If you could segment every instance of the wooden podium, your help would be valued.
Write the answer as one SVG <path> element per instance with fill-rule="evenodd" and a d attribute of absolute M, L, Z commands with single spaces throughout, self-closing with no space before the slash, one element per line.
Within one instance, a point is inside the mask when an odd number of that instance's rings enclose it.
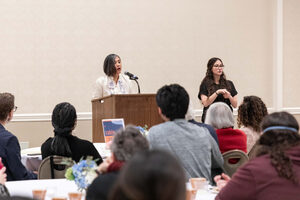
<path fill-rule="evenodd" d="M 119 95 L 112 95 L 105 97 L 97 99 L 92 99 L 92 124 L 93 138 L 93 142 L 104 142 L 104 137 L 102 123 L 102 119 L 123 118 L 125 125 L 131 124 L 144 127 L 146 124 L 149 128 L 152 126 L 164 122 L 159 115 L 155 98 L 156 94 L 121 94 Z"/>

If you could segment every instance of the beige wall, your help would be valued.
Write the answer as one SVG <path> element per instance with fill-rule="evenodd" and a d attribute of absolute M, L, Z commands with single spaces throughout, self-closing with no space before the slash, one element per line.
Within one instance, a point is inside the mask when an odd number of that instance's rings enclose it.
<path fill-rule="evenodd" d="M 300 47 L 300 11 L 299 13 L 300 7 L 300 0 L 290 0 L 284 1 L 283 8 L 283 12 L 284 16 L 283 20 L 283 60 L 284 68 L 283 79 L 284 83 L 283 98 L 284 107 L 296 107 L 300 108 L 300 91 L 299 87 L 300 83 L 299 79 L 300 69 L 299 63 Z"/>
<path fill-rule="evenodd" d="M 1 16 L 0 21 L 0 65 L 1 69 L 0 90 L 12 92 L 16 97 L 16 104 L 19 108 L 15 116 L 15 121 L 6 126 L 23 141 L 30 140 L 30 146 L 38 146 L 47 138 L 53 134 L 49 116 L 55 105 L 63 101 L 69 101 L 75 106 L 80 116 L 76 133 L 81 137 L 91 140 L 91 105 L 90 101 L 93 85 L 97 77 L 103 75 L 102 64 L 106 54 L 116 53 L 121 56 L 124 70 L 135 73 L 140 79 L 142 93 L 155 93 L 163 84 L 178 83 L 186 88 L 199 115 L 201 106 L 197 96 L 200 83 L 206 72 L 206 64 L 209 58 L 216 56 L 224 59 L 226 77 L 233 81 L 238 91 L 239 102 L 246 95 L 258 95 L 266 102 L 267 107 L 274 110 L 274 97 L 278 90 L 272 76 L 276 70 L 274 61 L 276 57 L 276 0 L 191 0 L 187 1 L 171 0 L 134 0 L 130 1 L 114 0 L 72 0 L 47 0 L 43 1 L 29 0 L 17 1 L 3 0 L 0 9 Z M 300 72 L 296 58 L 300 52 L 299 15 L 300 3 L 296 0 L 291 0 L 283 2 L 283 80 L 282 107 L 294 113 L 300 112 L 298 100 L 300 96 L 296 74 Z M 33 121 L 41 118 L 46 122 Z"/>
<path fill-rule="evenodd" d="M 7 124 L 6 128 L 11 132 L 17 136 L 20 142 L 29 142 L 29 146 L 31 147 L 35 147 L 39 146 L 47 139 L 54 136 L 53 129 L 52 125 L 50 121 L 39 121 L 37 122 L 11 122 Z M 92 141 L 92 129 L 91 120 L 81 120 L 77 122 L 77 125 L 74 131 L 73 130 L 73 135 L 77 136 L 77 137 L 91 141 Z"/>
<path fill-rule="evenodd" d="M 102 64 L 104 59 L 107 54 L 114 52 L 121 56 L 124 69 L 139 75 L 142 92 L 147 93 L 155 93 L 163 84 L 180 83 L 187 89 L 196 108 L 201 108 L 197 96 L 200 83 L 206 72 L 206 64 L 209 58 L 216 56 L 222 58 L 226 67 L 225 71 L 229 79 L 233 80 L 239 93 L 239 98 L 247 94 L 257 94 L 265 100 L 268 106 L 272 106 L 272 84 L 264 75 L 272 72 L 273 26 L 273 0 L 210 0 L 192 0 L 188 1 L 170 0 L 135 0 L 129 1 L 113 0 L 107 1 L 89 0 L 47 0 L 43 1 L 25 0 L 18 2 L 7 0 L 0 8 L 1 15 L 6 17 L 0 17 L 0 42 L 1 46 L 0 63 L 1 68 L 5 69 L 5 75 L 0 78 L 0 91 L 10 91 L 16 95 L 16 103 L 19 107 L 18 113 L 50 113 L 58 102 L 69 101 L 76 107 L 78 112 L 91 112 L 90 99 L 94 82 L 98 76 L 103 75 Z"/>

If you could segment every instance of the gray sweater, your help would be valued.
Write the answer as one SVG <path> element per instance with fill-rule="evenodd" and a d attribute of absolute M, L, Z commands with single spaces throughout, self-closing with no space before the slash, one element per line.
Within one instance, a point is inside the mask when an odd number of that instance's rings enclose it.
<path fill-rule="evenodd" d="M 170 152 L 178 158 L 181 163 L 186 174 L 187 180 L 192 177 L 204 177 L 212 183 L 211 173 L 211 169 L 223 167 L 223 159 L 218 146 L 214 139 L 211 136 L 209 132 L 206 128 L 197 126 L 197 125 L 190 123 L 184 119 L 175 119 L 177 120 L 165 122 L 161 124 L 154 126 L 149 130 L 148 137 L 149 142 L 152 149 L 161 149 L 166 150 Z"/>

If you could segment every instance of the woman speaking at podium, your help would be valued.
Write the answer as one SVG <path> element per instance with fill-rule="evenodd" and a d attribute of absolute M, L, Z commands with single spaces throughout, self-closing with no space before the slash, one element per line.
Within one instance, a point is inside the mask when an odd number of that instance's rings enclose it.
<path fill-rule="evenodd" d="M 133 93 L 132 85 L 131 81 L 128 77 L 123 74 L 121 74 L 122 68 L 121 58 L 118 55 L 114 54 L 110 54 L 104 59 L 103 69 L 106 76 L 102 76 L 97 79 L 96 82 L 93 94 L 93 99 L 111 95 L 112 94 L 129 94 Z"/>

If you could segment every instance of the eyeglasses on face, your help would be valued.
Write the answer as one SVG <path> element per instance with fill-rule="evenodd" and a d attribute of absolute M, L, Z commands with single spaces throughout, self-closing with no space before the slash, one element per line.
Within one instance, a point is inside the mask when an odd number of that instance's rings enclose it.
<path fill-rule="evenodd" d="M 226 66 L 222 65 L 213 65 L 213 67 L 218 68 L 224 68 Z"/>
<path fill-rule="evenodd" d="M 14 112 L 16 112 L 18 107 L 16 106 L 14 106 L 13 111 Z"/>

